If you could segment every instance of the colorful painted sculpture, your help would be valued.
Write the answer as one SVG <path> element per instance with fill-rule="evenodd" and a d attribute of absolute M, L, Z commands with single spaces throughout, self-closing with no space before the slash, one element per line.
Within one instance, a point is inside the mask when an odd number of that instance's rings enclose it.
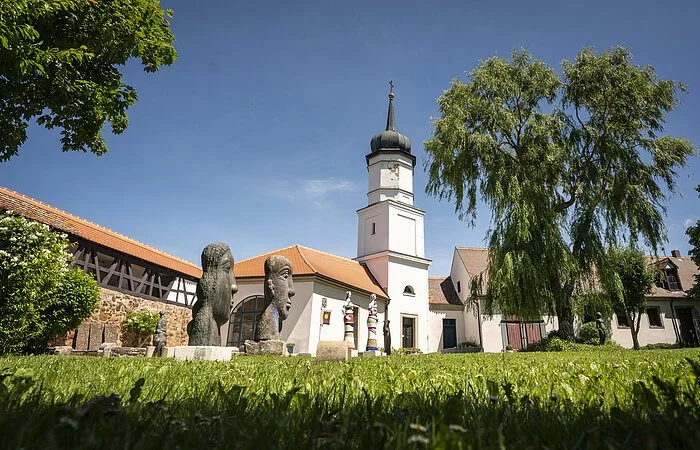
<path fill-rule="evenodd" d="M 378 320 L 376 294 L 371 294 L 369 303 L 367 324 L 368 332 L 368 338 L 366 348 L 367 351 L 378 350 L 377 343 L 377 326 Z"/>
<path fill-rule="evenodd" d="M 350 350 L 355 350 L 354 333 L 354 310 L 353 305 L 350 299 L 351 297 L 351 292 L 346 290 L 346 302 L 344 306 L 344 323 L 345 329 L 344 340 L 347 344 Z"/>

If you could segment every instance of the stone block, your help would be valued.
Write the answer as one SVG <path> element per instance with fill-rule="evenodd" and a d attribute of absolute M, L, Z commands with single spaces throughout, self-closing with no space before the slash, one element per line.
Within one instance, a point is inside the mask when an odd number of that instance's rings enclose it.
<path fill-rule="evenodd" d="M 78 326 L 75 337 L 75 350 L 84 351 L 88 349 L 89 341 L 90 328 L 90 324 L 83 323 Z"/>
<path fill-rule="evenodd" d="M 359 354 L 357 349 L 348 349 L 348 356 L 351 357 L 358 357 Z"/>
<path fill-rule="evenodd" d="M 245 351 L 247 355 L 273 355 L 282 356 L 287 355 L 287 349 L 285 341 L 279 340 L 266 340 L 257 342 L 250 340 L 245 340 Z"/>
<path fill-rule="evenodd" d="M 361 353 L 362 358 L 363 357 L 371 357 L 380 356 L 382 355 L 381 351 L 377 350 L 368 350 Z"/>
<path fill-rule="evenodd" d="M 114 357 L 123 357 L 146 356 L 146 348 L 142 347 L 120 347 L 117 346 L 109 348 L 109 356 Z"/>
<path fill-rule="evenodd" d="M 349 352 L 348 346 L 345 341 L 319 341 L 317 348 L 316 355 L 317 361 L 347 361 Z"/>
<path fill-rule="evenodd" d="M 103 357 L 110 357 L 111 355 L 111 349 L 115 347 L 118 347 L 118 344 L 114 343 L 102 343 L 98 349 L 98 353 L 101 352 Z"/>
<path fill-rule="evenodd" d="M 48 349 L 49 354 L 60 355 L 71 355 L 74 349 L 70 346 L 55 346 L 57 347 L 52 347 Z"/>
<path fill-rule="evenodd" d="M 103 342 L 108 343 L 118 343 L 118 326 L 114 324 L 104 324 L 104 333 Z"/>
<path fill-rule="evenodd" d="M 178 360 L 207 361 L 231 361 L 233 347 L 209 346 L 176 346 L 174 349 L 174 358 Z"/>
<path fill-rule="evenodd" d="M 146 349 L 146 357 L 153 357 L 153 355 L 155 351 L 155 346 L 147 346 Z"/>
<path fill-rule="evenodd" d="M 88 350 L 98 350 L 103 341 L 103 334 L 104 324 L 98 323 L 91 323 L 89 329 L 90 327 L 90 333 L 89 337 Z"/>

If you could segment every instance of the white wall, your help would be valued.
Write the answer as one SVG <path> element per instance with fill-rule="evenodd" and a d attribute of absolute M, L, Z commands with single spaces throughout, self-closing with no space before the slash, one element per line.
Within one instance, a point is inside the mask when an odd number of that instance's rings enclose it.
<path fill-rule="evenodd" d="M 641 316 L 640 327 L 638 338 L 640 346 L 658 343 L 666 343 L 673 344 L 678 342 L 673 322 L 673 317 L 676 317 L 676 327 L 679 327 L 679 322 L 676 315 L 672 313 L 670 302 L 667 300 L 650 300 L 646 302 L 648 307 L 659 307 L 663 328 L 651 328 L 646 313 Z M 618 317 L 614 316 L 611 323 L 611 339 L 626 348 L 633 348 L 632 338 L 630 329 L 618 327 L 617 318 Z M 691 301 L 673 301 L 674 307 L 686 307 L 691 306 L 696 307 L 697 305 Z"/>
<path fill-rule="evenodd" d="M 390 325 L 392 340 L 392 347 L 397 348 L 402 347 L 402 316 L 410 316 L 415 318 L 414 338 L 416 347 L 425 353 L 429 351 L 428 295 L 428 274 L 427 267 L 418 265 L 409 265 L 407 261 L 390 258 L 388 264 L 388 278 L 389 282 L 388 293 L 390 299 L 389 310 Z M 404 295 L 404 289 L 407 284 L 413 287 L 415 295 Z"/>
<path fill-rule="evenodd" d="M 361 256 L 373 254 L 387 249 L 389 245 L 389 219 L 388 210 L 384 204 L 377 204 L 358 211 L 358 240 L 357 255 Z M 372 223 L 375 223 L 375 234 L 372 234 Z"/>
<path fill-rule="evenodd" d="M 345 294 L 347 288 L 330 283 L 323 280 L 317 280 L 314 284 L 314 294 L 310 328 L 310 342 L 309 353 L 315 355 L 318 341 L 323 340 L 339 341 L 344 339 L 344 316 Z M 362 351 L 366 350 L 367 336 L 367 324 L 369 301 L 369 295 L 350 289 L 352 293 L 351 301 L 358 308 L 357 327 L 355 331 L 357 346 L 357 350 Z M 384 324 L 384 301 L 378 300 L 377 342 L 379 347 L 383 346 L 383 337 L 382 328 Z M 323 325 L 321 317 L 323 297 L 327 304 L 326 310 L 331 311 L 331 320 L 329 325 Z"/>
<path fill-rule="evenodd" d="M 287 319 L 283 321 L 282 329 L 280 333 L 280 339 L 286 341 L 296 343 L 296 352 L 308 352 L 310 347 L 309 336 L 309 325 L 311 320 L 313 285 L 313 277 L 293 277 L 294 283 L 295 296 L 292 299 L 292 306 Z M 263 278 L 258 279 L 237 279 L 238 292 L 234 296 L 234 308 L 247 298 L 256 295 L 264 296 L 263 285 Z M 222 336 L 228 336 L 228 321 L 222 328 Z M 225 339 L 223 339 L 222 345 L 226 344 Z"/>
<path fill-rule="evenodd" d="M 437 352 L 444 348 L 443 343 L 443 319 L 455 319 L 456 325 L 457 345 L 466 340 L 464 321 L 464 314 L 461 306 L 447 305 L 430 305 L 428 316 L 429 352 Z"/>

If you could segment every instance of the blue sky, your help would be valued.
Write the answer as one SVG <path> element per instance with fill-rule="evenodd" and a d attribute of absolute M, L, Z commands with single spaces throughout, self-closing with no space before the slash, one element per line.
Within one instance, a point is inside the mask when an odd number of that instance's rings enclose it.
<path fill-rule="evenodd" d="M 147 74 L 135 63 L 125 67 L 126 80 L 139 92 L 139 101 L 130 111 L 130 127 L 121 136 L 108 135 L 109 154 L 60 153 L 58 133 L 34 127 L 17 157 L 0 165 L 1 184 L 198 264 L 201 250 L 208 242 L 226 241 L 238 260 L 297 243 L 350 258 L 356 255 L 357 209 L 366 206 L 367 176 L 365 158 L 371 136 L 385 127 L 388 80 L 395 80 L 396 127 L 410 138 L 418 161 L 414 181 L 415 205 L 426 211 L 426 257 L 432 259 L 431 275 L 448 275 L 454 246 L 483 246 L 491 214 L 482 205 L 474 229 L 456 218 L 453 205 L 426 196 L 423 142 L 431 137 L 431 118 L 437 115 L 436 100 L 454 77 L 461 77 L 490 55 L 508 56 L 513 49 L 525 48 L 557 69 L 563 59 L 571 60 L 584 45 L 602 49 L 619 44 L 630 48 L 637 64 L 654 65 L 660 77 L 683 81 L 689 88 L 678 109 L 668 117 L 667 133 L 685 137 L 700 145 L 700 30 L 697 26 L 700 8 L 695 1 L 477 1 L 368 1 L 260 2 L 163 0 L 162 5 L 176 10 L 173 24 L 179 60 L 155 74 Z M 693 187 L 700 182 L 700 162 L 697 156 L 678 175 L 679 188 L 685 195 L 667 201 L 669 242 L 664 248 L 689 250 L 685 228 L 700 217 L 700 203 Z"/>

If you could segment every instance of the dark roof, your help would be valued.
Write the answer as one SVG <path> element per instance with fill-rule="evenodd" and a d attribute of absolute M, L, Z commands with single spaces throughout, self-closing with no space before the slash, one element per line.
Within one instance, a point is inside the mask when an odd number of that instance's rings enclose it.
<path fill-rule="evenodd" d="M 201 278 L 201 270 L 197 265 L 154 248 L 111 230 L 41 202 L 32 198 L 0 186 L 0 209 L 4 209 L 45 224 L 55 229 L 122 253 L 135 257 L 147 262 L 196 278 Z"/>
<path fill-rule="evenodd" d="M 393 103 L 394 95 L 392 91 L 389 95 L 389 105 L 386 129 L 383 131 L 373 136 L 370 142 L 371 153 L 367 155 L 367 159 L 374 154 L 381 152 L 401 152 L 410 155 L 415 167 L 415 156 L 411 155 L 411 143 L 409 138 L 396 130 L 394 122 L 394 108 Z"/>
<path fill-rule="evenodd" d="M 698 266 L 687 256 L 676 257 L 670 256 L 659 256 L 661 257 L 648 256 L 650 262 L 658 268 L 663 269 L 669 262 L 677 268 L 678 276 L 681 286 L 681 290 L 672 291 L 665 288 L 653 285 L 652 292 L 648 297 L 673 298 L 683 298 L 687 297 L 687 292 L 695 283 L 694 275 L 699 273 Z"/>
<path fill-rule="evenodd" d="M 451 277 L 429 277 L 429 304 L 436 305 L 456 305 L 463 306 L 454 287 Z"/>

